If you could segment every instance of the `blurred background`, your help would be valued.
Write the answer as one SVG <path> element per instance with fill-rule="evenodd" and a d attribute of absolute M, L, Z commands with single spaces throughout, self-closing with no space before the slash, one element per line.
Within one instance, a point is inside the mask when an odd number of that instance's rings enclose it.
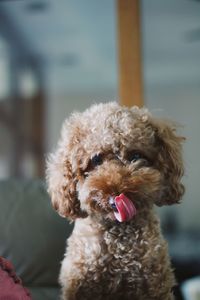
<path fill-rule="evenodd" d="M 184 146 L 184 157 L 186 168 L 184 179 L 186 191 L 182 204 L 171 208 L 163 208 L 158 210 L 162 219 L 163 229 L 168 240 L 179 283 L 194 276 L 200 275 L 200 201 L 199 197 L 200 173 L 199 155 L 200 151 L 200 9 L 200 1 L 188 0 L 160 0 L 124 1 L 128 6 L 123 8 L 122 1 L 112 0 L 17 0 L 13 1 L 1 0 L 0 5 L 0 179 L 16 178 L 44 178 L 45 170 L 45 159 L 48 152 L 54 150 L 58 139 L 62 122 L 74 110 L 83 110 L 93 103 L 104 102 L 116 100 L 126 104 L 123 98 L 123 56 L 133 55 L 125 51 L 132 48 L 126 43 L 133 31 L 133 37 L 135 50 L 133 60 L 138 65 L 135 73 L 136 99 L 129 100 L 128 105 L 140 104 L 149 108 L 156 116 L 174 119 L 184 126 L 180 131 L 187 139 Z M 123 23 L 123 10 L 126 18 L 126 9 L 136 23 Z M 131 12 L 131 2 L 138 2 L 135 10 Z M 176 299 L 183 299 L 178 290 Z M 133 29 L 130 24 L 136 24 L 136 33 Z"/>

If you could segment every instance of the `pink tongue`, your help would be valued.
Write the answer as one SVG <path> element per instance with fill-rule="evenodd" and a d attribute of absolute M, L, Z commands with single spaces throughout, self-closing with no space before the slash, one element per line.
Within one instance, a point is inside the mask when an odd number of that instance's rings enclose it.
<path fill-rule="evenodd" d="M 132 201 L 123 194 L 119 194 L 121 195 L 115 197 L 115 204 L 118 211 L 119 212 L 114 212 L 115 218 L 120 222 L 128 221 L 131 220 L 136 213 L 136 209 Z"/>

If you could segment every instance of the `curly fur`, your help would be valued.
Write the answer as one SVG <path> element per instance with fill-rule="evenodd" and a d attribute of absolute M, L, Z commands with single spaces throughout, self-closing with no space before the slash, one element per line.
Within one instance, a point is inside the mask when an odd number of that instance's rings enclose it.
<path fill-rule="evenodd" d="M 167 246 L 160 232 L 160 225 L 153 209 L 154 204 L 161 206 L 179 203 L 184 191 L 181 181 L 183 174 L 183 166 L 181 150 L 181 144 L 184 138 L 176 135 L 176 125 L 152 117 L 146 109 L 120 107 L 117 103 L 108 103 L 93 106 L 82 113 L 74 113 L 63 125 L 61 136 L 56 152 L 50 156 L 47 165 L 47 182 L 53 205 L 61 216 L 76 220 L 73 232 L 67 243 L 67 250 L 62 265 L 60 276 L 60 282 L 62 286 L 62 297 L 66 300 L 114 299 L 161 300 L 173 300 L 172 289 L 175 282 L 168 255 Z M 125 193 L 134 203 L 138 212 L 130 222 L 118 223 L 114 217 L 113 210 L 108 201 L 109 197 Z M 129 161 L 129 154 L 134 151 L 142 152 L 142 157 L 136 161 Z M 93 167 L 91 158 L 100 153 L 103 161 Z"/>

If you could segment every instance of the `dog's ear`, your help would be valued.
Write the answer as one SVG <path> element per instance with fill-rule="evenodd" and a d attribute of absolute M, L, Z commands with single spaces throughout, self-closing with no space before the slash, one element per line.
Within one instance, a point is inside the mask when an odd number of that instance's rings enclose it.
<path fill-rule="evenodd" d="M 71 164 L 68 160 L 63 158 L 63 153 L 58 152 L 50 156 L 47 162 L 47 177 L 48 191 L 51 197 L 52 204 L 55 209 L 61 216 L 66 217 L 73 220 L 79 217 L 85 217 L 85 213 L 80 209 L 80 203 L 77 197 L 76 184 L 77 186 L 77 178 L 73 173 Z"/>
<path fill-rule="evenodd" d="M 161 193 L 160 198 L 154 203 L 159 206 L 166 205 L 171 205 L 179 202 L 183 195 L 185 190 L 183 185 L 181 182 L 182 177 L 184 173 L 184 170 L 182 154 L 182 143 L 185 139 L 185 138 L 177 135 L 176 128 L 176 124 L 165 121 L 157 121 L 156 128 L 156 132 L 157 142 L 159 143 L 160 149 L 158 157 L 159 168 L 163 175 L 163 190 Z"/>

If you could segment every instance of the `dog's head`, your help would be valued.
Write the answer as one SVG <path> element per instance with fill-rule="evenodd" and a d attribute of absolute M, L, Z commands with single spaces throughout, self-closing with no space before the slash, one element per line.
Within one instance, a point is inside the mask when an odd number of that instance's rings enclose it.
<path fill-rule="evenodd" d="M 183 166 L 181 150 L 181 144 L 184 138 L 177 136 L 175 126 L 164 121 L 153 118 L 147 110 L 134 107 L 130 108 L 122 107 L 115 103 L 94 105 L 83 113 L 75 113 L 64 123 L 57 151 L 49 157 L 47 165 L 47 178 L 48 186 L 54 208 L 63 216 L 73 219 L 99 213 L 106 217 L 113 218 L 113 199 L 121 194 L 133 202 L 137 210 L 150 207 L 154 204 L 159 205 L 170 205 L 179 202 L 184 192 L 184 188 L 181 182 L 183 174 Z"/>

